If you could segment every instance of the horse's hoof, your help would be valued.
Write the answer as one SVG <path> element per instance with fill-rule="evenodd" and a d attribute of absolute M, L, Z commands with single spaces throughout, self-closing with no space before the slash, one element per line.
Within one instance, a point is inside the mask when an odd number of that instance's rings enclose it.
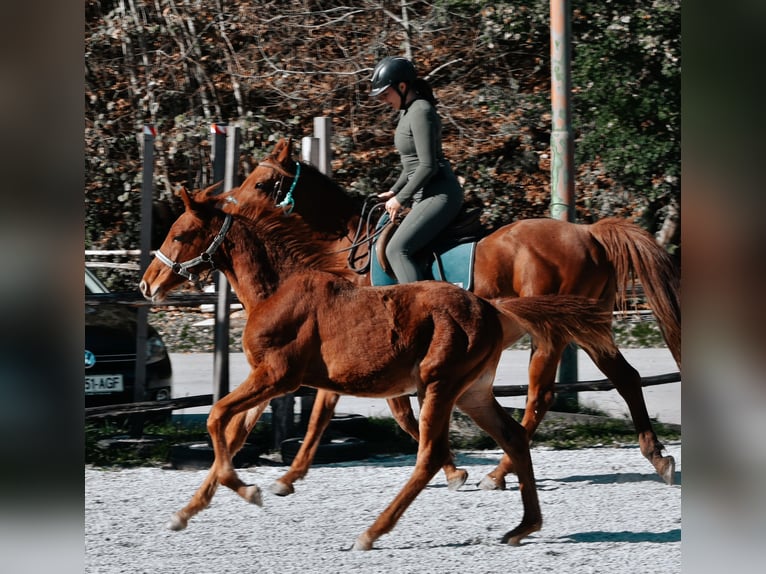
<path fill-rule="evenodd" d="M 352 548 L 352 550 L 366 551 L 371 550 L 373 546 L 372 542 L 366 534 L 361 534 L 356 540 Z"/>
<path fill-rule="evenodd" d="M 170 520 L 167 524 L 167 528 L 173 531 L 180 531 L 186 528 L 188 523 L 188 520 L 184 518 L 178 513 L 174 513 Z"/>
<path fill-rule="evenodd" d="M 521 540 L 533 532 L 539 531 L 542 527 L 542 521 L 539 521 L 529 526 L 521 525 L 504 535 L 501 541 L 503 543 L 512 546 L 521 546 Z"/>
<path fill-rule="evenodd" d="M 256 485 L 251 485 L 246 487 L 245 492 L 244 490 L 243 498 L 250 503 L 259 506 L 263 506 L 262 496 L 260 488 Z"/>
<path fill-rule="evenodd" d="M 664 482 L 668 485 L 673 485 L 675 480 L 675 461 L 673 456 L 669 455 L 663 458 L 663 469 L 659 473 Z"/>
<path fill-rule="evenodd" d="M 466 483 L 468 476 L 467 471 L 461 469 L 457 474 L 450 479 L 449 478 L 447 483 L 449 491 L 456 491 L 462 487 Z"/>
<path fill-rule="evenodd" d="M 277 480 L 272 483 L 269 487 L 269 491 L 276 495 L 281 496 L 286 496 L 294 493 L 294 489 L 292 485 Z"/>
<path fill-rule="evenodd" d="M 495 479 L 491 475 L 487 475 L 478 483 L 478 487 L 483 490 L 506 490 L 505 478 Z"/>

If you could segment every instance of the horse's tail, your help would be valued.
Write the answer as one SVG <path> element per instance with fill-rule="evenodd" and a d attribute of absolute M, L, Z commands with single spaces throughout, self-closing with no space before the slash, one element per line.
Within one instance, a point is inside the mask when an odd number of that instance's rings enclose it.
<path fill-rule="evenodd" d="M 681 321 L 680 298 L 680 273 L 667 252 L 657 243 L 652 235 L 642 228 L 630 222 L 616 218 L 606 218 L 589 226 L 591 234 L 603 247 L 614 269 L 617 283 L 617 307 L 623 311 L 626 307 L 626 291 L 629 284 L 634 285 L 637 279 L 642 286 L 648 303 L 654 313 L 666 342 L 677 364 L 681 369 Z"/>
<path fill-rule="evenodd" d="M 605 310 L 598 300 L 572 295 L 542 295 L 538 296 L 499 298 L 490 301 L 502 314 L 511 319 L 513 324 L 505 328 L 505 344 L 513 343 L 520 336 L 518 327 L 530 334 L 539 346 L 546 340 L 552 345 L 563 344 L 573 340 L 584 348 L 607 354 L 617 353 L 617 348 L 612 335 L 612 313 Z"/>

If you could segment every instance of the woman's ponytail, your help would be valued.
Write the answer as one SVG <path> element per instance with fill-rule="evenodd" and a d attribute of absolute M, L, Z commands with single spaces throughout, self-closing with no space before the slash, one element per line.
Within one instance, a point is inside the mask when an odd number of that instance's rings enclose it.
<path fill-rule="evenodd" d="M 421 78 L 416 78 L 413 83 L 413 88 L 416 93 L 419 97 L 424 99 L 434 106 L 437 106 L 438 101 L 434 95 L 433 90 L 429 83 L 425 80 Z"/>

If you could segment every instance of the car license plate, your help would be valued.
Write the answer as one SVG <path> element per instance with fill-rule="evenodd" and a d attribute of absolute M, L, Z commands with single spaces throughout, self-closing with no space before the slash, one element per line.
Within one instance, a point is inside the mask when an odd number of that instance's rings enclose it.
<path fill-rule="evenodd" d="M 85 394 L 104 394 L 121 392 L 124 390 L 123 381 L 123 377 L 120 373 L 115 375 L 103 375 L 85 376 Z"/>

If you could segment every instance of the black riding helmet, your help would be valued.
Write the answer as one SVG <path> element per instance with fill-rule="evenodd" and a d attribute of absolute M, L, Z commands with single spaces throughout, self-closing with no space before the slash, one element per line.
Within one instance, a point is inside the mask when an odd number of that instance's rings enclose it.
<path fill-rule="evenodd" d="M 384 57 L 376 66 L 371 77 L 372 88 L 369 94 L 372 97 L 376 97 L 386 90 L 389 86 L 393 86 L 395 90 L 404 102 L 404 94 L 402 94 L 398 88 L 399 82 L 405 82 L 410 87 L 415 80 L 417 76 L 414 66 L 410 60 L 402 57 Z"/>

